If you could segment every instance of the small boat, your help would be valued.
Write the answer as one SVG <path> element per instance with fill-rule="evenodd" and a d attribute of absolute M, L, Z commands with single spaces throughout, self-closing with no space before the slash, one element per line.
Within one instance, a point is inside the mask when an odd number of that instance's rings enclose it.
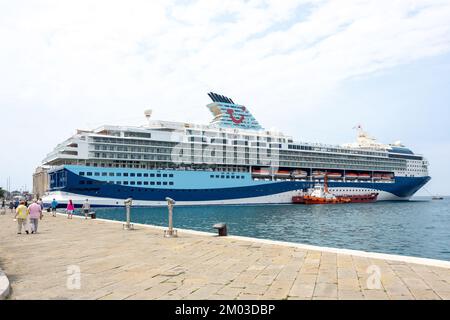
<path fill-rule="evenodd" d="M 379 180 L 383 178 L 383 175 L 378 173 L 379 174 L 375 173 L 373 175 L 373 179 L 375 180 Z"/>
<path fill-rule="evenodd" d="M 296 196 L 292 197 L 292 203 L 297 204 L 332 204 L 355 203 L 367 203 L 376 202 L 379 193 L 374 193 L 358 195 L 349 195 L 337 196 L 329 192 L 328 187 L 328 177 L 329 176 L 325 175 L 324 186 L 316 186 L 311 190 L 305 194 L 300 194 Z"/>
<path fill-rule="evenodd" d="M 340 173 L 334 172 L 330 172 L 326 174 L 328 175 L 327 176 L 330 178 L 341 178 L 342 176 L 342 174 Z"/>
<path fill-rule="evenodd" d="M 440 196 L 434 196 L 433 195 L 432 200 L 444 200 L 444 197 Z"/>
<path fill-rule="evenodd" d="M 316 179 L 323 179 L 325 177 L 326 173 L 327 172 L 319 171 L 313 171 L 312 173 L 312 177 Z"/>
<path fill-rule="evenodd" d="M 275 176 L 284 177 L 290 177 L 291 174 L 290 171 L 283 170 L 279 170 L 275 172 Z"/>
<path fill-rule="evenodd" d="M 303 178 L 307 177 L 308 173 L 306 171 L 300 170 L 295 170 L 291 172 L 291 176 L 294 178 Z"/>
<path fill-rule="evenodd" d="M 384 180 L 391 180 L 393 177 L 393 175 L 391 174 L 383 174 L 382 177 Z"/>
<path fill-rule="evenodd" d="M 253 175 L 258 176 L 270 176 L 270 171 L 266 169 L 254 169 L 252 172 Z"/>
<path fill-rule="evenodd" d="M 370 179 L 371 177 L 371 175 L 366 173 L 361 173 L 359 174 L 358 175 L 358 179 Z"/>
<path fill-rule="evenodd" d="M 358 178 L 358 174 L 354 173 L 348 173 L 344 176 L 348 179 L 356 179 Z"/>
<path fill-rule="evenodd" d="M 377 201 L 378 195 L 380 194 L 376 193 L 368 193 L 370 194 L 354 195 L 346 195 L 343 197 L 349 198 L 351 203 L 371 203 Z"/>

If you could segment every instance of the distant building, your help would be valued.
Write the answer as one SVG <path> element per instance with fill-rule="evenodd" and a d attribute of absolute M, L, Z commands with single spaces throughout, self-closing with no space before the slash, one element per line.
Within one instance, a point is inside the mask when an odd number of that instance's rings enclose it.
<path fill-rule="evenodd" d="M 33 176 L 33 193 L 36 198 L 39 198 L 43 196 L 48 190 L 49 186 L 48 169 L 43 167 L 37 167 Z"/>

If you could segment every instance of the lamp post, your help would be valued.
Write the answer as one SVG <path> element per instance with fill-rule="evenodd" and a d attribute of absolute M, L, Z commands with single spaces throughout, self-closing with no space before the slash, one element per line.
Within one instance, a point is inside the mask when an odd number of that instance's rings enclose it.
<path fill-rule="evenodd" d="M 167 205 L 168 205 L 169 219 L 169 225 L 167 230 L 164 230 L 164 237 L 177 237 L 177 230 L 174 230 L 173 227 L 173 207 L 175 203 L 176 202 L 172 199 L 168 197 L 166 197 Z"/>

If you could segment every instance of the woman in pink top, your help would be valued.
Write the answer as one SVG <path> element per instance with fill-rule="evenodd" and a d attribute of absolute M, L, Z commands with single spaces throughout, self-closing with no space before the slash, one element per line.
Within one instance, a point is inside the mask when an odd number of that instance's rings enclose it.
<path fill-rule="evenodd" d="M 72 200 L 70 199 L 67 205 L 66 210 L 68 214 L 68 219 L 72 219 L 73 212 L 75 208 L 74 207 Z"/>
<path fill-rule="evenodd" d="M 28 207 L 30 221 L 31 223 L 31 233 L 37 233 L 39 219 L 42 219 L 42 211 L 41 207 L 37 202 L 35 199 L 32 204 Z"/>

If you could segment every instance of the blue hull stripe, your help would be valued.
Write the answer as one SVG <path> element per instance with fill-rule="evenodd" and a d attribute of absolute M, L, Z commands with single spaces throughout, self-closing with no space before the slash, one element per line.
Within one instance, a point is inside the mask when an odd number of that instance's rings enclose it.
<path fill-rule="evenodd" d="M 277 182 L 267 181 L 267 183 L 249 186 L 226 188 L 192 189 L 176 189 L 143 187 L 127 186 L 114 184 L 110 184 L 83 177 L 84 181 L 89 180 L 93 183 L 85 187 L 79 185 L 80 176 L 68 170 L 64 169 L 67 175 L 67 186 L 56 190 L 60 191 L 82 195 L 89 197 L 99 197 L 119 199 L 125 199 L 130 197 L 136 200 L 151 201 L 164 201 L 165 197 L 170 197 L 179 201 L 207 201 L 249 198 L 265 196 L 309 188 L 315 185 L 311 182 L 303 181 L 279 181 Z M 330 182 L 328 187 L 345 188 L 365 188 L 388 192 L 402 198 L 406 198 L 410 197 L 429 181 L 431 177 L 395 177 L 395 183 L 348 182 Z"/>

